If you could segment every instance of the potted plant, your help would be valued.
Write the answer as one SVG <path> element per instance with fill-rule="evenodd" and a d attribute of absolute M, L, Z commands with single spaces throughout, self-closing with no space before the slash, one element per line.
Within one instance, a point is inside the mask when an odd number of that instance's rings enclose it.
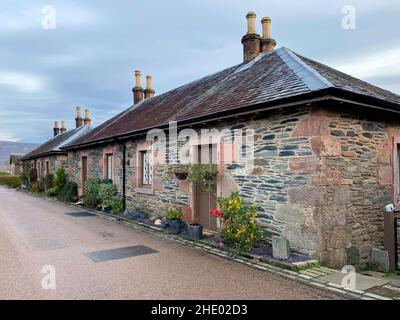
<path fill-rule="evenodd" d="M 169 225 L 169 232 L 173 234 L 178 234 L 181 232 L 183 225 L 182 219 L 183 213 L 181 208 L 174 207 L 176 208 L 171 208 L 167 210 L 165 217 L 168 221 Z"/>
<path fill-rule="evenodd" d="M 199 223 L 199 219 L 196 217 L 188 226 L 188 232 L 190 239 L 195 240 L 199 240 L 202 238 L 203 226 Z"/>
<path fill-rule="evenodd" d="M 188 181 L 198 183 L 207 191 L 212 191 L 213 186 L 217 183 L 218 173 L 217 166 L 212 164 L 196 164 L 191 166 L 190 171 L 187 178 Z"/>

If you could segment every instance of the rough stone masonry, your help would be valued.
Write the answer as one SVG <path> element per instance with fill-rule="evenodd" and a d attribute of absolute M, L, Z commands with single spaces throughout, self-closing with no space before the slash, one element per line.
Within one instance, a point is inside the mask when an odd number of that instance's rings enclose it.
<path fill-rule="evenodd" d="M 390 140 L 395 132 L 400 132 L 398 124 L 385 122 L 378 114 L 364 112 L 362 116 L 356 111 L 313 105 L 262 114 L 242 121 L 218 122 L 218 129 L 254 129 L 254 164 L 249 175 L 246 161 L 234 161 L 220 165 L 219 195 L 238 190 L 247 203 L 257 203 L 258 221 L 267 236 L 278 235 L 287 238 L 292 249 L 309 255 L 330 266 L 342 266 L 350 261 L 359 264 L 369 260 L 372 248 L 383 248 L 383 205 L 391 201 L 393 189 L 392 182 L 392 148 Z M 191 189 L 188 182 L 165 177 L 166 164 L 154 165 L 152 190 L 139 189 L 137 185 L 137 151 L 144 142 L 144 138 L 140 140 L 129 140 L 126 144 L 127 161 L 126 174 L 126 191 L 129 210 L 139 206 L 146 206 L 153 217 L 163 217 L 166 207 L 172 204 L 183 208 L 186 220 L 191 220 L 194 210 L 191 201 Z M 69 174 L 80 184 L 81 169 L 80 162 L 81 156 L 88 156 L 89 178 L 103 178 L 103 156 L 111 151 L 115 157 L 114 183 L 122 188 L 122 150 L 120 146 L 111 144 L 96 149 L 68 152 Z"/>

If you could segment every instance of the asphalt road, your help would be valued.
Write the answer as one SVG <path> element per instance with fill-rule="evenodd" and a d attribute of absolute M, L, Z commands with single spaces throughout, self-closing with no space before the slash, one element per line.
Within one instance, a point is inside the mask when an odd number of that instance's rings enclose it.
<path fill-rule="evenodd" d="M 337 296 L 248 267 L 154 235 L 143 233 L 96 216 L 84 217 L 75 217 L 65 214 L 78 210 L 56 203 L 49 202 L 20 192 L 0 188 L 0 299 L 242 299 L 337 299 Z M 143 245 L 158 251 L 155 253 L 94 263 L 86 254 L 95 251 L 132 246 Z M 55 283 L 55 289 L 43 288 L 43 282 L 48 287 Z M 51 271 L 55 271 L 55 277 L 50 279 Z"/>

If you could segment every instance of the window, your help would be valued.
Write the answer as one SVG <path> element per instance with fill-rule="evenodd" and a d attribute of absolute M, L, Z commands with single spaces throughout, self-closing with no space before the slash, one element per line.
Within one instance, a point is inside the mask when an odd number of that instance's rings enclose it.
<path fill-rule="evenodd" d="M 87 179 L 88 165 L 87 160 L 87 156 L 83 156 L 82 159 L 82 184 L 83 188 Z"/>
<path fill-rule="evenodd" d="M 113 154 L 107 154 L 106 157 L 106 179 L 112 180 L 113 178 Z"/>
<path fill-rule="evenodd" d="M 153 172 L 152 161 L 151 152 L 149 151 L 142 151 L 142 184 L 145 185 L 152 185 L 153 179 Z"/>
<path fill-rule="evenodd" d="M 46 173 L 47 175 L 51 173 L 50 172 L 49 161 L 46 161 Z"/>
<path fill-rule="evenodd" d="M 37 177 L 40 177 L 41 175 L 41 162 L 37 162 L 37 169 L 36 167 L 37 171 Z"/>

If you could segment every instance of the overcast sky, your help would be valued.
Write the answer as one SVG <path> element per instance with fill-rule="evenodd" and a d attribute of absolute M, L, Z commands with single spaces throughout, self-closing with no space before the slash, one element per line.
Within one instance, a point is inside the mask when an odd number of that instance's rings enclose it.
<path fill-rule="evenodd" d="M 264 16 L 272 16 L 272 34 L 279 46 L 285 46 L 297 52 L 382 87 L 400 94 L 400 0 L 293 1 L 285 0 L 180 0 L 58 1 L 54 0 L 36 1 L 0 0 L 0 140 L 42 142 L 51 137 L 54 120 L 65 120 L 68 129 L 74 128 L 75 106 L 90 107 L 93 125 L 99 124 L 132 104 L 132 89 L 134 82 L 134 70 L 140 69 L 144 75 L 149 73 L 153 75 L 153 86 L 157 94 L 167 91 L 185 83 L 241 62 L 242 58 L 242 46 L 240 41 L 246 30 L 246 12 L 256 10 L 258 22 Z M 355 29 L 344 29 L 341 22 L 348 12 L 347 5 L 353 6 L 356 15 Z M 46 4 L 55 8 L 55 29 L 44 29 L 42 25 L 49 26 Z"/>

